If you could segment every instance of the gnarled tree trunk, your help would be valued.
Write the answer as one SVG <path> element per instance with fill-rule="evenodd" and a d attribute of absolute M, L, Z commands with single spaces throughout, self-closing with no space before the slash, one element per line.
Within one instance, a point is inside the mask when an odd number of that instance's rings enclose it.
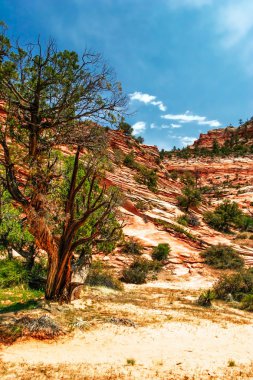
<path fill-rule="evenodd" d="M 46 288 L 45 293 L 45 298 L 49 300 L 53 300 L 63 302 L 70 302 L 71 298 L 71 276 L 72 272 L 71 267 L 71 255 L 66 251 L 62 256 L 62 253 L 58 252 L 58 258 L 61 257 L 61 259 L 53 260 L 49 257 L 48 268 L 48 272 Z"/>

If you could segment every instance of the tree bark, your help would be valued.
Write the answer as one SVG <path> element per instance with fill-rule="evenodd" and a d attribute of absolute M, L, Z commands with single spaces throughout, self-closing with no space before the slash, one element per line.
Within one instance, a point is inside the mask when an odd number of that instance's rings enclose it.
<path fill-rule="evenodd" d="M 51 300 L 68 303 L 70 302 L 72 289 L 71 288 L 71 276 L 72 272 L 71 267 L 71 256 L 68 251 L 62 255 L 59 251 L 56 257 L 62 256 L 61 260 L 51 260 L 49 257 L 48 268 L 48 272 L 46 288 L 45 293 L 45 297 L 47 300 Z"/>

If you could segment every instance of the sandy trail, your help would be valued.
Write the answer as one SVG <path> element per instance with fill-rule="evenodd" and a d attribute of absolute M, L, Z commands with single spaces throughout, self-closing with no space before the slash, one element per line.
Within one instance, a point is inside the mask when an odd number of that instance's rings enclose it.
<path fill-rule="evenodd" d="M 236 325 L 225 328 L 219 325 L 208 322 L 192 325 L 185 323 L 170 322 L 156 328 L 148 327 L 135 329 L 118 326 L 105 325 L 95 331 L 87 332 L 72 339 L 59 342 L 50 343 L 31 341 L 16 344 L 6 348 L 2 353 L 2 360 L 12 362 L 25 362 L 31 364 L 37 364 L 41 362 L 45 364 L 68 363 L 74 364 L 85 363 L 92 365 L 99 365 L 124 366 L 128 358 L 134 358 L 137 364 L 152 369 L 158 362 L 162 363 L 163 369 L 169 370 L 179 365 L 183 371 L 193 372 L 197 370 L 214 370 L 218 367 L 226 366 L 230 359 L 234 360 L 237 364 L 248 363 L 253 360 L 253 326 L 246 325 L 240 326 Z"/>
<path fill-rule="evenodd" d="M 46 365 L 53 364 L 66 364 L 75 365 L 84 364 L 95 370 L 97 368 L 116 368 L 122 371 L 126 365 L 127 359 L 134 359 L 136 363 L 134 371 L 138 374 L 133 379 L 149 378 L 149 374 L 158 368 L 165 373 L 171 371 L 183 374 L 192 374 L 203 371 L 210 371 L 216 374 L 219 368 L 227 368 L 229 360 L 233 360 L 237 366 L 245 364 L 247 365 L 253 361 L 253 328 L 252 321 L 253 317 L 251 313 L 246 313 L 247 321 L 236 323 L 221 314 L 221 319 L 218 324 L 212 318 L 208 319 L 208 310 L 205 319 L 197 318 L 189 308 L 189 313 L 192 322 L 181 320 L 174 320 L 174 313 L 172 319 L 167 322 L 161 319 L 161 323 L 156 323 L 134 328 L 106 323 L 98 326 L 94 329 L 82 332 L 77 330 L 74 337 L 61 339 L 50 343 L 41 341 L 22 341 L 2 349 L 0 357 L 4 362 L 15 363 L 25 363 L 31 365 L 42 363 Z M 192 281 L 170 283 L 171 289 L 197 289 L 201 283 L 200 278 L 193 278 Z M 165 292 L 167 287 L 162 287 L 163 283 L 155 282 L 156 283 L 142 286 L 143 293 L 152 287 L 155 292 L 153 296 L 159 297 L 159 288 Z M 131 305 L 123 304 L 124 308 L 132 310 Z M 144 308 L 145 312 L 151 312 L 155 310 Z M 129 291 L 133 291 L 135 286 L 129 286 Z M 123 310 L 117 305 L 119 313 Z M 237 316 L 244 312 L 237 311 Z M 144 368 L 146 372 L 143 378 Z M 203 285 L 208 282 L 204 281 Z"/>

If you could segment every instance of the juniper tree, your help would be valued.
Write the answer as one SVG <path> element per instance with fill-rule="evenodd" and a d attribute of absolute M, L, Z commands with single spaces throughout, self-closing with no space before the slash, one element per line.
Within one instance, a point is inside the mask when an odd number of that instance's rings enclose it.
<path fill-rule="evenodd" d="M 16 205 L 21 207 L 26 216 L 26 223 L 38 246 L 46 252 L 48 257 L 48 270 L 46 290 L 46 298 L 66 301 L 70 299 L 72 288 L 71 280 L 74 258 L 77 263 L 83 254 L 82 247 L 88 244 L 100 244 L 111 239 L 119 227 L 116 222 L 111 223 L 118 199 L 117 192 L 112 189 L 107 189 L 101 173 L 102 152 L 106 144 L 103 130 L 96 125 L 100 123 L 107 124 L 116 122 L 126 104 L 126 99 L 113 73 L 103 61 L 100 55 L 86 50 L 80 58 L 76 52 L 66 50 L 58 51 L 55 44 L 52 40 L 45 46 L 39 41 L 22 47 L 17 43 L 12 43 L 6 35 L 6 30 L 4 25 L 0 37 L 0 99 L 4 100 L 6 117 L 1 125 L 0 142 L 2 148 L 1 161 L 4 172 L 1 179 Z M 65 156 L 59 153 L 67 143 L 69 154 L 74 157 L 67 163 Z M 94 153 L 86 157 L 87 149 Z"/>

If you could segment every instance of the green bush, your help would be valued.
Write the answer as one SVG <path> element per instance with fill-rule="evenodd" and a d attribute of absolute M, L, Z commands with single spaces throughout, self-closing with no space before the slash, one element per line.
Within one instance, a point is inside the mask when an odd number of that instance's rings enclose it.
<path fill-rule="evenodd" d="M 236 300 L 240 301 L 245 295 L 253 293 L 253 271 L 250 267 L 249 269 L 243 270 L 237 273 L 229 275 L 222 276 L 217 282 L 214 286 L 214 290 L 216 295 L 216 298 L 226 300 L 231 296 Z"/>
<path fill-rule="evenodd" d="M 167 259 L 170 251 L 171 251 L 171 249 L 168 244 L 164 243 L 165 244 L 158 244 L 158 246 L 154 248 L 152 254 L 152 258 L 155 260 L 162 261 Z"/>
<path fill-rule="evenodd" d="M 123 284 L 116 278 L 114 276 L 109 270 L 105 269 L 103 263 L 102 263 L 98 261 L 93 263 L 89 271 L 88 275 L 86 279 L 85 284 L 92 286 L 102 286 L 114 289 L 115 290 L 123 290 Z"/>
<path fill-rule="evenodd" d="M 127 282 L 125 283 L 141 284 L 145 283 L 148 275 L 151 272 L 157 272 L 161 269 L 161 265 L 159 262 L 155 261 L 151 261 L 144 259 L 141 258 L 136 260 L 129 266 L 129 268 L 124 269 L 122 275 L 122 281 Z"/>
<path fill-rule="evenodd" d="M 145 211 L 149 210 L 150 209 L 150 205 L 149 202 L 145 201 L 140 199 L 140 200 L 137 201 L 135 205 L 135 206 L 138 210 Z"/>
<path fill-rule="evenodd" d="M 197 301 L 197 305 L 205 307 L 210 307 L 212 304 L 212 300 L 215 299 L 215 294 L 213 290 L 210 289 L 206 291 L 202 293 L 201 293 Z"/>
<path fill-rule="evenodd" d="M 137 167 L 139 173 L 138 174 L 135 179 L 139 183 L 146 185 L 150 191 L 156 192 L 157 190 L 157 174 L 155 170 L 146 168 L 145 166 L 138 164 Z"/>
<path fill-rule="evenodd" d="M 196 215 L 189 213 L 191 214 L 184 214 L 178 217 L 176 221 L 180 224 L 184 226 L 193 226 L 191 227 L 199 226 L 200 224 L 199 220 Z"/>
<path fill-rule="evenodd" d="M 123 164 L 128 167 L 132 169 L 136 169 L 138 165 L 137 164 L 135 161 L 135 158 L 134 153 L 132 150 L 130 153 L 126 155 L 123 161 Z"/>
<path fill-rule="evenodd" d="M 217 269 L 239 269 L 243 267 L 244 265 L 244 261 L 238 253 L 238 252 L 231 247 L 226 245 L 218 244 L 219 245 L 209 247 L 207 249 L 200 253 L 201 257 L 203 257 L 205 263 Z"/>
<path fill-rule="evenodd" d="M 244 231 L 250 231 L 253 226 L 253 218 L 247 215 L 243 214 L 243 213 L 236 202 L 225 201 L 221 204 L 217 206 L 213 212 L 208 212 L 204 214 L 204 220 L 213 228 L 220 231 L 226 232 L 230 232 L 231 228 L 238 228 Z"/>
<path fill-rule="evenodd" d="M 188 218 L 187 214 L 182 214 L 184 215 L 179 215 L 181 216 L 177 217 L 176 222 L 186 227 L 187 227 L 189 223 L 188 222 Z"/>
<path fill-rule="evenodd" d="M 16 260 L 2 259 L 4 260 L 0 260 L 0 288 L 6 288 L 23 284 L 27 283 L 28 279 L 28 275 L 27 270 L 22 262 Z"/>
<path fill-rule="evenodd" d="M 253 312 L 253 294 L 249 294 L 245 295 L 242 299 L 242 300 L 240 308 L 244 310 L 246 310 L 252 312 Z"/>
<path fill-rule="evenodd" d="M 182 195 L 181 195 L 177 197 L 178 205 L 179 207 L 187 212 L 188 211 L 190 207 L 194 207 L 198 206 L 202 199 L 201 193 L 202 192 L 198 189 L 188 185 L 184 187 L 182 191 Z"/>
<path fill-rule="evenodd" d="M 143 252 L 143 246 L 135 240 L 132 238 L 129 239 L 129 240 L 124 243 L 123 250 L 124 253 L 135 255 L 141 255 Z"/>

